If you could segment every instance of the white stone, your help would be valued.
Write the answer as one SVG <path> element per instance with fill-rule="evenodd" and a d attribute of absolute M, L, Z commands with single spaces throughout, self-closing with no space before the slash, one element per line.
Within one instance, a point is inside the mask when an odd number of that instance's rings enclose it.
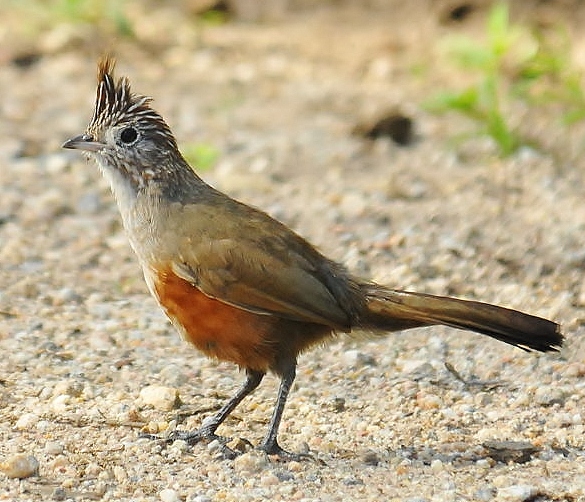
<path fill-rule="evenodd" d="M 171 489 L 163 489 L 159 494 L 160 498 L 162 502 L 177 502 L 180 500 L 178 494 L 175 490 Z"/>
<path fill-rule="evenodd" d="M 8 458 L 4 463 L 0 464 L 0 468 L 8 478 L 16 478 L 21 479 L 37 475 L 39 468 L 39 462 L 33 455 L 18 454 Z"/>
<path fill-rule="evenodd" d="M 37 424 L 39 420 L 39 416 L 34 413 L 23 413 L 19 418 L 15 424 L 15 428 L 18 430 L 27 430 L 33 427 Z"/>
<path fill-rule="evenodd" d="M 175 408 L 178 401 L 178 393 L 177 389 L 159 385 L 151 385 L 143 388 L 140 392 L 140 399 L 143 404 L 152 406 L 157 409 L 163 411 L 169 411 Z"/>

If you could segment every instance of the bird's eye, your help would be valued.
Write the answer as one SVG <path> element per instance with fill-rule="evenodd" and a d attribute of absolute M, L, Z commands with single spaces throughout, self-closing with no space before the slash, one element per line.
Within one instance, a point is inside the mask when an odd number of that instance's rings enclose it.
<path fill-rule="evenodd" d="M 126 127 L 121 131 L 120 136 L 121 141 L 126 144 L 130 144 L 134 142 L 137 138 L 138 134 L 135 128 L 131 127 Z"/>

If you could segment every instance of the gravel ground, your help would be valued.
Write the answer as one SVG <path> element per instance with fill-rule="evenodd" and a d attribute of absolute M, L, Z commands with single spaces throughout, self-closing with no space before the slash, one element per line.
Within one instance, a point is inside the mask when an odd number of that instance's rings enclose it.
<path fill-rule="evenodd" d="M 0 32 L 0 79 L 0 351 L 0 422 L 1 500 L 73 500 L 252 501 L 256 500 L 545 501 L 585 501 L 585 344 L 584 234 L 583 128 L 562 129 L 551 115 L 519 115 L 519 121 L 547 149 L 522 149 L 510 159 L 499 160 L 490 141 L 477 138 L 453 146 L 452 135 L 474 126 L 458 116 L 430 116 L 419 104 L 436 86 L 450 85 L 458 78 L 436 63 L 433 41 L 451 29 L 472 31 L 483 23 L 481 11 L 462 27 L 440 25 L 434 3 L 405 3 L 411 6 L 358 8 L 350 2 L 337 7 L 295 11 L 272 21 L 198 27 L 172 8 L 161 8 L 152 16 L 136 7 L 132 15 L 138 40 L 106 41 L 90 27 L 59 24 L 31 38 L 12 38 L 10 28 Z M 127 74 L 138 92 L 152 95 L 182 144 L 206 143 L 222 152 L 216 166 L 201 175 L 215 186 L 280 218 L 355 272 L 393 286 L 494 302 L 561 321 L 568 340 L 560 354 L 528 354 L 484 337 L 444 328 L 413 330 L 384 338 L 344 337 L 301 357 L 296 384 L 281 427 L 281 444 L 293 451 L 309 450 L 315 461 L 280 463 L 252 450 L 233 461 L 218 460 L 214 444 L 189 447 L 179 441 L 167 447 L 139 437 L 140 432 L 163 433 L 172 427 L 194 428 L 232 393 L 243 377 L 233 366 L 208 360 L 183 344 L 149 296 L 120 224 L 113 199 L 94 166 L 58 147 L 65 139 L 83 131 L 93 105 L 95 64 L 100 48 L 114 46 L 120 74 Z M 220 432 L 257 444 L 264 434 L 279 382 L 270 376 L 256 393 L 238 408 Z M 384 139 L 370 142 L 351 134 L 356 125 L 397 106 L 414 119 L 417 141 L 406 149 Z M 43 56 L 24 68 L 14 59 L 31 52 Z M 424 78 L 411 68 L 426 63 Z"/>

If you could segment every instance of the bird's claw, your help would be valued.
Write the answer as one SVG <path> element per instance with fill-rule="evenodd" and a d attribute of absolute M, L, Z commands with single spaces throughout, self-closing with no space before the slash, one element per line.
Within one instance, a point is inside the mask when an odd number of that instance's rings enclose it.
<path fill-rule="evenodd" d="M 271 443 L 264 443 L 258 448 L 265 453 L 270 456 L 275 456 L 280 461 L 286 462 L 295 461 L 299 462 L 306 461 L 314 461 L 316 460 L 314 456 L 310 454 L 306 453 L 298 453 L 290 452 L 284 449 L 275 441 Z"/>
<path fill-rule="evenodd" d="M 140 437 L 163 442 L 166 444 L 170 444 L 178 440 L 184 441 L 191 446 L 203 441 L 209 444 L 215 440 L 219 446 L 215 449 L 219 451 L 221 459 L 232 460 L 239 456 L 247 450 L 244 448 L 232 448 L 227 444 L 231 442 L 231 438 L 217 435 L 213 431 L 203 428 L 192 431 L 183 431 L 175 430 L 170 432 L 165 438 L 154 434 L 142 433 Z M 276 460 L 284 462 L 296 461 L 300 462 L 305 461 L 317 461 L 313 455 L 306 453 L 298 453 L 290 452 L 284 449 L 275 441 L 271 442 L 265 442 L 257 448 L 270 457 L 276 457 Z M 250 445 L 249 441 L 243 440 L 248 445 Z"/>

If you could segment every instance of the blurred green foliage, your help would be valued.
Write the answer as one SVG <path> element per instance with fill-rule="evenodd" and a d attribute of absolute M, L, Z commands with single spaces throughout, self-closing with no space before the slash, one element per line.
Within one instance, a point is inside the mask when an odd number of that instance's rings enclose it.
<path fill-rule="evenodd" d="M 225 24 L 229 19 L 228 13 L 226 11 L 218 9 L 210 8 L 199 13 L 198 19 L 205 24 L 210 25 L 218 25 Z"/>
<path fill-rule="evenodd" d="M 214 146 L 208 143 L 190 143 L 181 145 L 181 151 L 184 157 L 191 166 L 198 170 L 209 170 L 215 165 L 220 155 L 220 151 Z"/>
<path fill-rule="evenodd" d="M 479 134 L 487 134 L 495 141 L 502 156 L 509 156 L 520 146 L 526 143 L 510 120 L 510 106 L 517 100 L 528 106 L 554 105 L 561 108 L 560 114 L 566 125 L 585 118 L 585 95 L 582 88 L 583 74 L 572 65 L 569 36 L 562 36 L 563 30 L 557 30 L 555 37 L 531 29 L 526 25 L 510 24 L 508 4 L 502 2 L 494 4 L 487 18 L 484 41 L 479 41 L 460 36 L 446 37 L 445 44 L 449 60 L 459 68 L 476 77 L 475 82 L 462 90 L 447 90 L 437 93 L 425 103 L 425 108 L 438 113 L 453 111 L 461 113 L 475 120 L 480 126 Z"/>
<path fill-rule="evenodd" d="M 22 27 L 30 32 L 38 32 L 57 23 L 69 23 L 73 24 L 86 23 L 109 28 L 119 35 L 126 37 L 134 37 L 134 30 L 130 18 L 126 13 L 128 0 L 4 0 L 0 5 L 0 12 L 4 8 L 21 11 Z"/>
<path fill-rule="evenodd" d="M 559 29 L 551 36 L 546 37 L 541 33 L 535 33 L 535 39 L 538 43 L 537 49 L 534 53 L 519 70 L 515 92 L 528 102 L 534 105 L 556 105 L 560 107 L 562 122 L 567 125 L 585 119 L 585 93 L 583 89 L 583 72 L 571 62 L 571 42 L 566 30 Z"/>

